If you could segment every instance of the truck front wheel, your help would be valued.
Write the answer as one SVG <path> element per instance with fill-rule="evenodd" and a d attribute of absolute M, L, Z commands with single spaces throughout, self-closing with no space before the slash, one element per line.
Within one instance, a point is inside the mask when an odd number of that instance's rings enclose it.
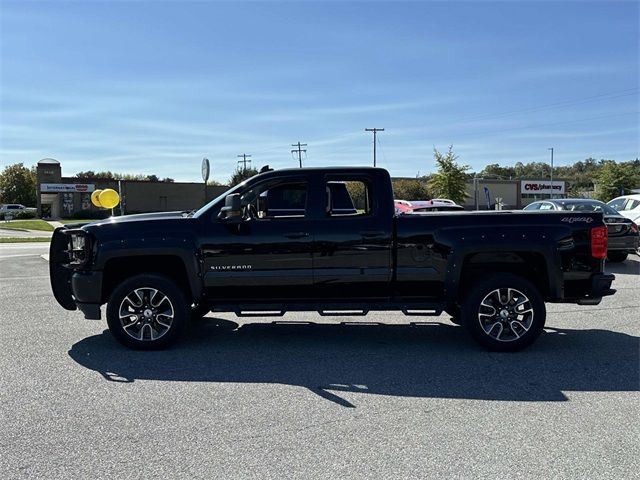
<path fill-rule="evenodd" d="M 484 279 L 478 279 L 476 285 L 472 288 L 462 306 L 462 315 L 463 323 L 476 341 L 489 350 L 498 351 L 515 351 L 523 349 L 533 343 L 543 331 L 546 318 L 546 311 L 543 299 L 537 288 L 527 280 L 518 275 L 506 274 L 496 274 Z"/>
<path fill-rule="evenodd" d="M 151 350 L 166 348 L 175 342 L 181 333 L 190 315 L 190 308 L 187 304 L 183 293 L 175 283 L 166 277 L 159 275 L 144 274 L 132 277 L 126 280 L 115 289 L 109 299 L 107 306 L 107 321 L 110 331 L 119 342 L 128 347 L 136 349 Z"/>

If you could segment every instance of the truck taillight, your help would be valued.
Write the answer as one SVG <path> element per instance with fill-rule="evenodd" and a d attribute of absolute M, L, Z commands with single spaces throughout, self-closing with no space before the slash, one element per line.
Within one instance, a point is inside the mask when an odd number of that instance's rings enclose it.
<path fill-rule="evenodd" d="M 592 257 L 600 259 L 606 258 L 607 254 L 608 235 L 607 226 L 599 226 L 591 229 L 591 253 Z"/>

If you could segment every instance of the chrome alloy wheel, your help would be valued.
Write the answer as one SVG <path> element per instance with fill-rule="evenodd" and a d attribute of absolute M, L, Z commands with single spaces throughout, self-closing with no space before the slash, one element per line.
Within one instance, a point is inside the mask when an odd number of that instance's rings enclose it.
<path fill-rule="evenodd" d="M 511 288 L 499 288 L 488 293 L 481 302 L 478 311 L 478 320 L 482 329 L 486 335 L 498 341 L 505 342 L 515 341 L 528 332 L 532 325 L 534 318 L 533 306 L 529 298 L 518 290 Z"/>
<path fill-rule="evenodd" d="M 140 341 L 154 341 L 165 335 L 171 328 L 174 317 L 174 308 L 168 297 L 157 289 L 146 287 L 134 290 L 124 297 L 119 308 L 119 318 L 124 331 L 131 337 Z"/>

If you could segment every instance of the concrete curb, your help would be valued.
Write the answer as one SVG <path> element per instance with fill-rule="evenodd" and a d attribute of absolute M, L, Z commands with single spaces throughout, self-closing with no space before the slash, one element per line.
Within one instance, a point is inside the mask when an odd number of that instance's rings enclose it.
<path fill-rule="evenodd" d="M 14 228 L 0 227 L 0 230 L 8 232 L 18 231 L 25 232 L 29 232 L 29 230 L 28 229 Z"/>

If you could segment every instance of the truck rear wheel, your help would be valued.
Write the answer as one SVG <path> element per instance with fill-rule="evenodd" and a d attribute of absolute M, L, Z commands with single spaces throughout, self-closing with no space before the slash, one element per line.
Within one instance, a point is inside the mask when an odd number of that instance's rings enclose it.
<path fill-rule="evenodd" d="M 190 308 L 187 304 L 183 293 L 173 281 L 161 275 L 143 275 L 133 276 L 126 280 L 112 292 L 107 305 L 107 321 L 110 331 L 119 342 L 130 348 L 145 350 L 152 350 L 165 348 L 173 344 L 179 337 L 190 315 Z"/>
<path fill-rule="evenodd" d="M 546 311 L 543 299 L 537 288 L 527 280 L 519 276 L 505 273 L 493 275 L 478 282 L 471 290 L 462 306 L 462 315 L 463 323 L 477 342 L 489 350 L 498 351 L 516 351 L 525 348 L 534 342 L 542 332 L 545 324 L 546 316 Z"/>

